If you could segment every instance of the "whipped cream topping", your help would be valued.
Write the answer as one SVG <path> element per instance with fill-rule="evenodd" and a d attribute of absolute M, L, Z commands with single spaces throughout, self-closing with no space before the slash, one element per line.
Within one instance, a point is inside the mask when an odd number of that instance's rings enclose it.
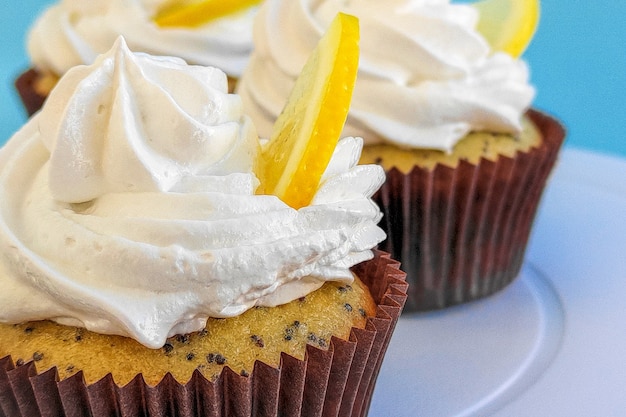
<path fill-rule="evenodd" d="M 179 56 L 192 64 L 218 67 L 234 78 L 238 78 L 246 65 L 252 48 L 252 21 L 259 7 L 253 7 L 235 14 L 211 21 L 199 27 L 185 28 L 160 28 L 152 20 L 165 0 L 61 0 L 45 11 L 32 27 L 28 41 L 28 50 L 35 68 L 61 75 L 75 65 L 92 63 L 98 55 L 109 50 L 118 36 L 123 35 L 131 49 L 157 55 Z"/>
<path fill-rule="evenodd" d="M 167 337 L 203 329 L 208 317 L 227 317 L 237 315 L 256 305 L 273 306 L 299 298 L 320 287 L 326 280 L 353 281 L 350 266 L 373 257 L 370 249 L 386 237 L 377 224 L 382 214 L 370 198 L 385 179 L 380 166 L 357 165 L 363 141 L 353 138 L 341 139 L 312 204 L 296 211 L 274 196 L 253 194 L 259 183 L 252 169 L 260 145 L 252 123 L 243 113 L 240 97 L 227 93 L 226 75 L 217 69 L 191 66 L 176 58 L 158 58 L 130 52 L 121 38 L 110 52 L 97 58 L 93 65 L 75 67 L 62 78 L 44 107 L 0 151 L 0 321 L 11 323 L 48 319 L 102 333 L 129 336 L 152 348 L 162 347 Z"/>
<path fill-rule="evenodd" d="M 450 151 L 458 140 L 471 131 L 489 131 L 513 134 L 521 130 L 521 118 L 534 97 L 534 88 L 528 84 L 529 72 L 525 63 L 503 53 L 492 53 L 487 43 L 475 29 L 478 18 L 477 11 L 469 5 L 449 4 L 449 0 L 322 0 L 267 0 L 258 12 L 254 27 L 255 50 L 236 90 L 242 97 L 245 110 L 252 118 L 261 137 L 267 137 L 296 78 L 310 53 L 338 11 L 357 16 L 360 21 L 361 33 L 359 70 L 350 112 L 343 134 L 363 137 L 367 144 L 386 142 L 403 147 L 428 148 Z"/>

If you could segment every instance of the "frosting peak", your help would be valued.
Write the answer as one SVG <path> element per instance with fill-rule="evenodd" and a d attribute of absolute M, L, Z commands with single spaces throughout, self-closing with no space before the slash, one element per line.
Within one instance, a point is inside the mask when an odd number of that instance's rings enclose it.
<path fill-rule="evenodd" d="M 253 194 L 259 182 L 252 169 L 260 143 L 238 97 L 227 93 L 226 75 L 212 68 L 188 66 L 181 60 L 130 52 L 121 38 L 111 51 L 95 60 L 94 65 L 73 68 L 61 79 L 43 108 L 0 151 L 0 321 L 11 323 L 47 319 L 104 333 L 129 336 L 152 348 L 162 347 L 167 337 L 202 329 L 208 317 L 226 317 L 239 314 L 256 305 L 272 306 L 294 300 L 318 288 L 327 280 L 352 281 L 350 266 L 372 257 L 370 249 L 385 238 L 377 224 L 382 214 L 370 198 L 385 179 L 380 166 L 357 166 L 363 141 L 349 137 L 340 141 L 312 204 L 296 211 L 274 196 Z"/>
<path fill-rule="evenodd" d="M 392 0 L 381 2 L 366 0 L 266 0 L 258 13 L 254 29 L 255 48 L 248 67 L 240 80 L 237 91 L 242 97 L 246 113 L 251 116 L 261 137 L 267 136 L 284 100 L 311 50 L 336 13 L 340 11 L 357 16 L 360 20 L 361 32 L 359 73 L 344 134 L 364 137 L 367 143 L 390 142 L 403 147 L 430 148 L 450 151 L 457 141 L 471 131 L 480 130 L 507 133 L 520 132 L 520 120 L 534 96 L 534 88 L 528 84 L 529 73 L 526 64 L 503 53 L 492 53 L 486 41 L 475 29 L 478 18 L 477 11 L 469 5 L 450 4 L 449 0 Z"/>
<path fill-rule="evenodd" d="M 140 191 L 185 191 L 202 186 L 201 182 L 189 179 L 200 176 L 250 172 L 259 142 L 248 119 L 244 118 L 239 97 L 224 94 L 227 84 L 225 73 L 213 68 L 189 67 L 180 59 L 169 57 L 156 58 L 141 53 L 133 54 L 120 37 L 111 50 L 97 59 L 95 65 L 78 67 L 67 76 L 42 112 L 39 123 L 43 142 L 51 153 L 49 185 L 55 200 L 74 203 L 91 200 L 109 192 Z M 239 147 L 250 152 L 233 152 Z"/>

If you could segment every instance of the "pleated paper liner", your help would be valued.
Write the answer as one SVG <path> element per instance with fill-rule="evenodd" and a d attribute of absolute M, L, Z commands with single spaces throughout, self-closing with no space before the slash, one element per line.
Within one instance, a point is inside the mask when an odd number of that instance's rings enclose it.
<path fill-rule="evenodd" d="M 47 96 L 46 95 L 42 95 L 36 91 L 35 84 L 40 76 L 39 72 L 32 68 L 31 68 L 20 75 L 15 81 L 15 87 L 29 116 L 31 116 L 41 108 Z"/>
<path fill-rule="evenodd" d="M 140 374 L 124 387 L 117 386 L 110 374 L 94 384 L 87 385 L 80 372 L 59 382 L 57 370 L 53 368 L 39 374 L 33 361 L 16 367 L 10 357 L 0 358 L 0 417 L 24 417 L 151 416 L 218 417 L 263 416 L 366 416 L 377 377 L 392 333 L 406 299 L 407 286 L 404 272 L 400 271 L 398 262 L 391 259 L 387 253 L 375 251 L 375 259 L 353 267 L 354 271 L 368 287 L 377 305 L 376 317 L 368 318 L 365 330 L 353 328 L 348 341 L 333 337 L 327 351 L 308 344 L 304 361 L 282 353 L 280 366 L 276 368 L 257 361 L 250 376 L 243 376 L 226 367 L 215 381 L 209 381 L 197 370 L 188 383 L 180 384 L 168 373 L 158 385 L 153 387 L 146 384 Z"/>
<path fill-rule="evenodd" d="M 514 158 L 501 157 L 495 162 L 483 159 L 476 165 L 462 160 L 456 169 L 439 164 L 432 170 L 416 167 L 407 175 L 394 168 L 387 172 L 387 181 L 374 197 L 384 214 L 381 226 L 388 234 L 387 240 L 379 246 L 400 261 L 409 283 L 409 293 L 404 312 L 439 309 L 488 296 L 507 286 L 519 274 L 531 229 L 543 190 L 565 136 L 565 130 L 554 118 L 531 109 L 528 114 L 543 134 L 543 144 L 526 152 L 518 152 Z"/>

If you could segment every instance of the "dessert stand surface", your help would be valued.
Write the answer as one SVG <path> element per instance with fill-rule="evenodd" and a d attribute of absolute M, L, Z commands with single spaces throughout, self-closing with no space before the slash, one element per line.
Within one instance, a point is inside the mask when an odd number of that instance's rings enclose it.
<path fill-rule="evenodd" d="M 623 416 L 626 411 L 626 249 L 626 160 L 566 147 L 562 154 L 544 195 L 526 255 L 526 261 L 520 276 L 508 287 L 494 296 L 468 304 L 434 312 L 403 315 L 397 326 L 380 373 L 370 411 L 372 417 L 395 416 L 459 417 L 464 416 L 534 417 L 573 416 Z"/>

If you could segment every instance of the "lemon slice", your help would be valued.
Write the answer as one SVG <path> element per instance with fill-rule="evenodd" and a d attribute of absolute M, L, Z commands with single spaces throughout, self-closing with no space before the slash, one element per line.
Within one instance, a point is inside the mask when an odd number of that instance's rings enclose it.
<path fill-rule="evenodd" d="M 262 0 L 177 0 L 172 2 L 167 2 L 164 8 L 155 16 L 154 20 L 156 24 L 162 27 L 196 27 L 218 18 L 241 11 L 245 9 L 261 3 Z"/>
<path fill-rule="evenodd" d="M 519 57 L 524 51 L 532 39 L 539 21 L 540 9 L 539 0 L 482 0 L 474 3 L 480 14 L 478 30 L 487 40 L 494 50 L 505 52 L 515 57 Z"/>
<path fill-rule="evenodd" d="M 348 114 L 358 67 L 359 55 L 359 23 L 356 17 L 339 13 L 312 53 L 297 80 L 285 106 L 274 124 L 272 136 L 262 151 L 259 171 L 257 175 L 261 183 L 260 193 L 275 195 L 292 207 L 298 209 L 309 204 L 317 190 L 322 176 L 336 147 Z"/>

